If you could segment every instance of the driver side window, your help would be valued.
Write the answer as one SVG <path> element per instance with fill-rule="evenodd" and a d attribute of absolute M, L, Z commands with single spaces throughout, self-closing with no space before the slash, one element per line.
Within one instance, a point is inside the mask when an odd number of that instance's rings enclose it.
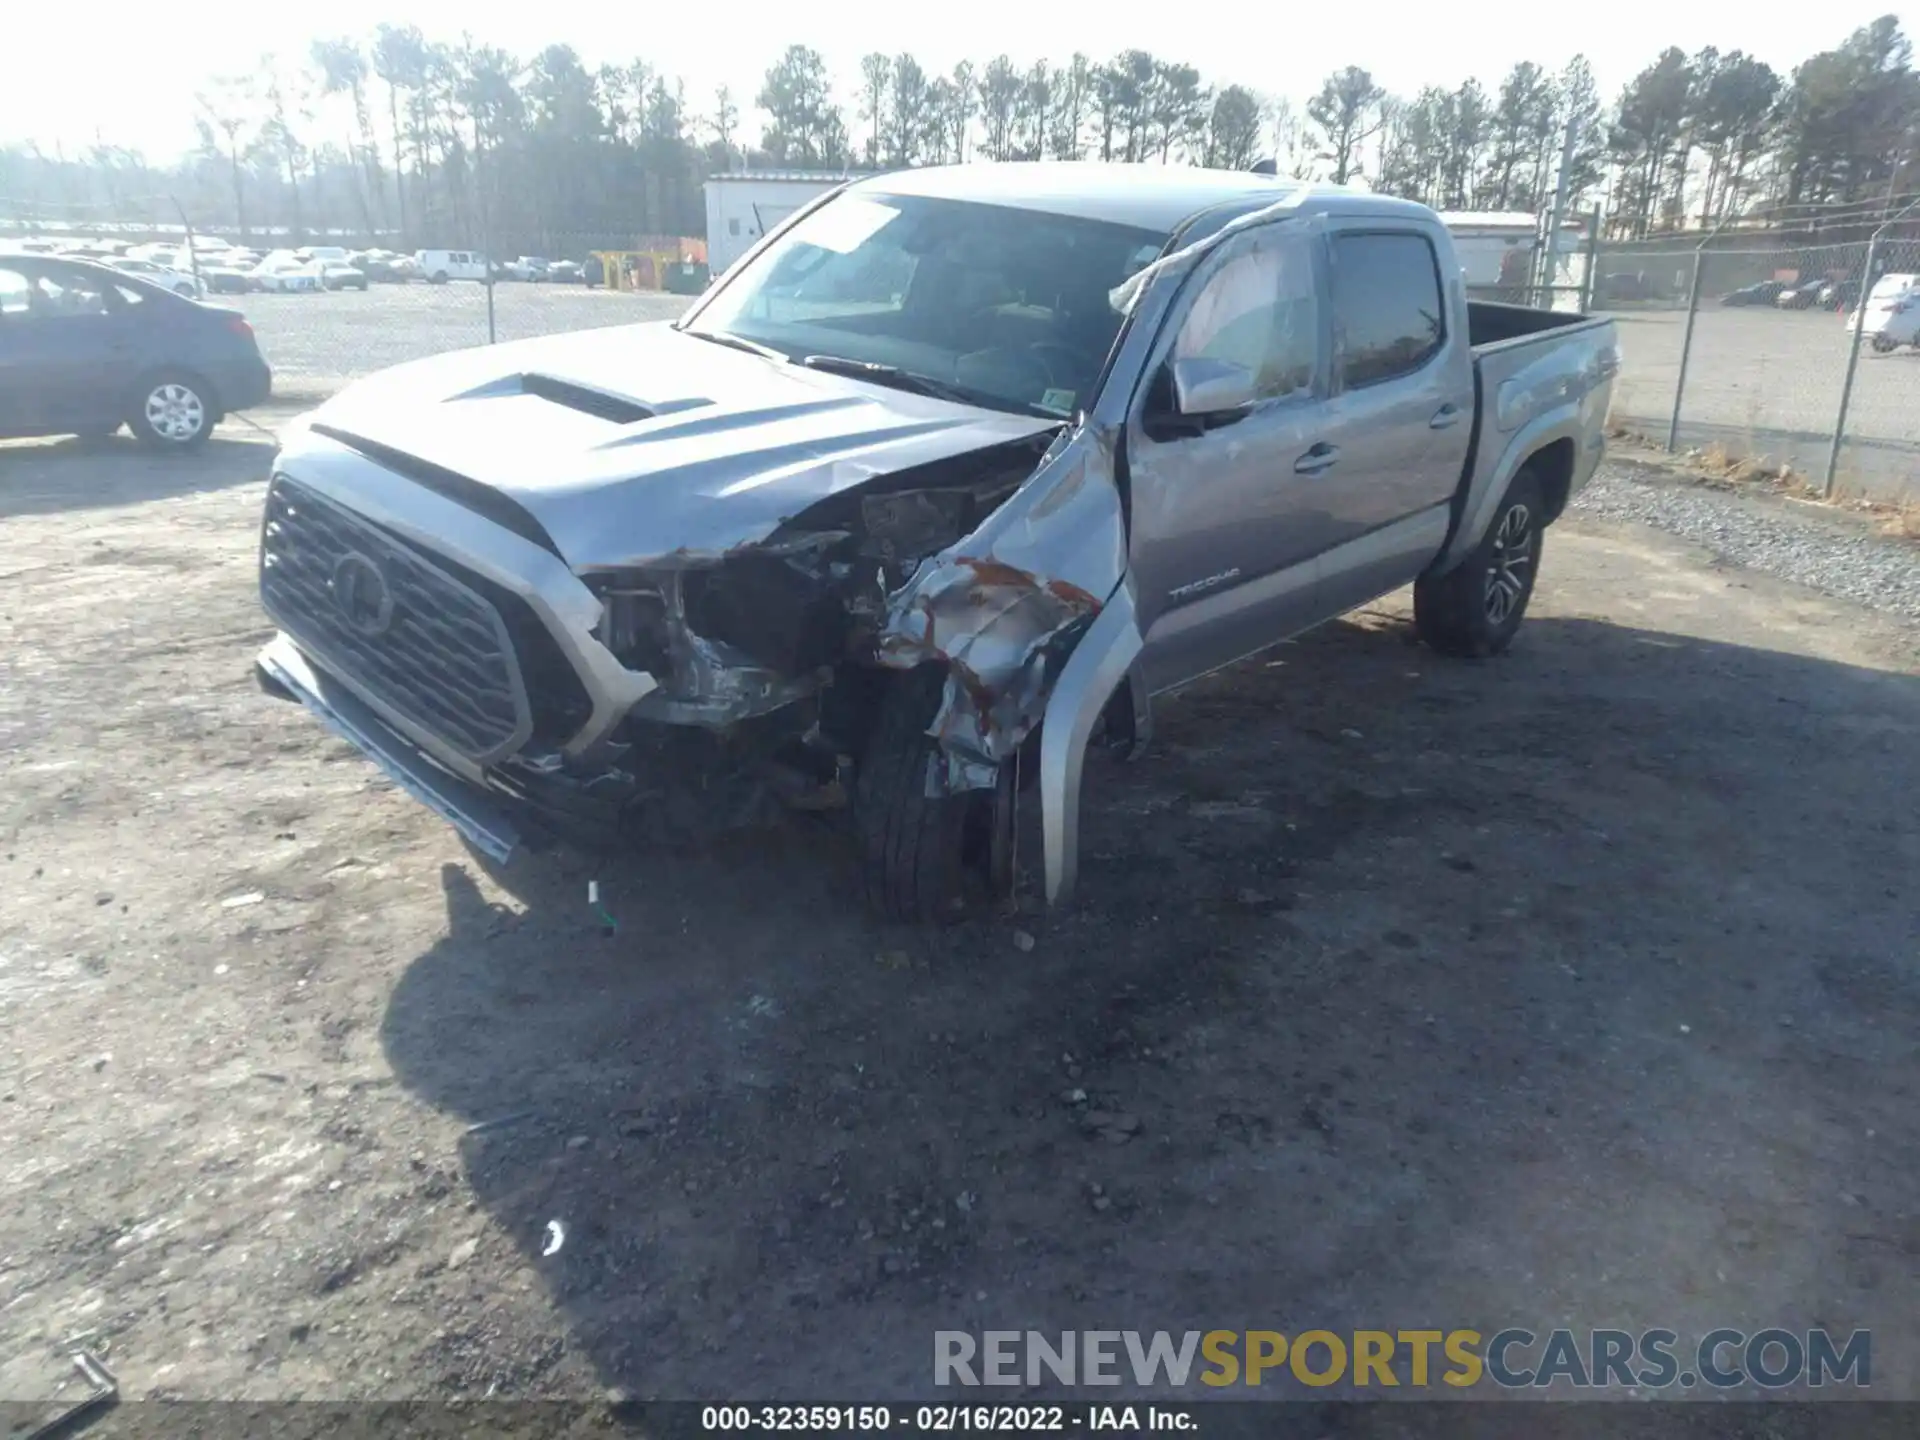
<path fill-rule="evenodd" d="M 1202 358 L 1232 363 L 1254 376 L 1256 398 L 1266 400 L 1311 391 L 1318 371 L 1320 315 L 1315 285 L 1312 238 L 1297 229 L 1279 226 L 1230 243 L 1215 257 L 1177 332 L 1172 354 L 1175 359 Z"/>

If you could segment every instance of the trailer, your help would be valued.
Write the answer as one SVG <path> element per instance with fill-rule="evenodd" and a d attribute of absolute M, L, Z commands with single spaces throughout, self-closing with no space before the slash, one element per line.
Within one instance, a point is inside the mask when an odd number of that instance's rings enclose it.
<path fill-rule="evenodd" d="M 779 171 L 746 171 L 713 175 L 705 183 L 708 261 L 712 275 L 721 275 L 763 236 L 808 202 L 856 177 L 850 173 L 834 171 L 783 170 Z"/>

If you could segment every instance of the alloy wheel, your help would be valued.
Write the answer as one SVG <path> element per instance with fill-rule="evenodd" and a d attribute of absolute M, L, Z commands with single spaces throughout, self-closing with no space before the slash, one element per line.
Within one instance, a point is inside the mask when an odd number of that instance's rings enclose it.
<path fill-rule="evenodd" d="M 1536 532 L 1529 506 L 1516 503 L 1504 512 L 1495 533 L 1485 589 L 1485 615 L 1490 624 L 1497 627 L 1505 623 L 1525 595 L 1534 559 Z"/>

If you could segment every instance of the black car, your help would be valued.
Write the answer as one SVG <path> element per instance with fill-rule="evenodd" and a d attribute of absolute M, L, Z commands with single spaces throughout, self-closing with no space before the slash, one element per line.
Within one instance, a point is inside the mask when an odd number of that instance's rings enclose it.
<path fill-rule="evenodd" d="M 183 298 L 163 288 L 97 264 L 30 255 L 0 255 L 0 438 L 70 434 L 105 437 L 125 423 L 143 442 L 160 449 L 187 449 L 202 443 L 223 415 L 263 403 L 271 392 L 271 374 L 248 323 L 239 312 Z"/>
<path fill-rule="evenodd" d="M 1824 277 L 1807 277 L 1780 290 L 1773 302 L 1776 308 L 1791 310 L 1803 310 L 1811 308 L 1817 303 L 1821 287 L 1827 283 Z"/>
<path fill-rule="evenodd" d="M 1785 283 L 1777 280 L 1769 280 L 1743 286 L 1723 296 L 1720 303 L 1726 306 L 1772 305 L 1785 287 Z"/>
<path fill-rule="evenodd" d="M 1860 282 L 1856 279 L 1830 280 L 1820 287 L 1816 302 L 1821 309 L 1850 310 L 1858 304 L 1860 295 Z"/>

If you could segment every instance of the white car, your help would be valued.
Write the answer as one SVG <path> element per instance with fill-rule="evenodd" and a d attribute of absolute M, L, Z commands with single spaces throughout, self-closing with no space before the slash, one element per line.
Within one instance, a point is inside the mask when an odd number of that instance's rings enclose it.
<path fill-rule="evenodd" d="M 1920 346 L 1920 274 L 1896 273 L 1884 275 L 1875 283 L 1866 300 L 1861 332 L 1865 340 L 1876 352 L 1886 353 L 1902 345 Z"/>
<path fill-rule="evenodd" d="M 121 256 L 104 258 L 101 262 L 114 268 L 139 277 L 189 299 L 203 298 L 206 288 L 194 275 L 160 264 L 148 259 Z"/>
<path fill-rule="evenodd" d="M 324 268 L 320 263 L 302 260 L 288 253 L 278 252 L 262 260 L 251 273 L 253 286 L 257 289 L 271 293 L 318 292 L 324 288 Z"/>

